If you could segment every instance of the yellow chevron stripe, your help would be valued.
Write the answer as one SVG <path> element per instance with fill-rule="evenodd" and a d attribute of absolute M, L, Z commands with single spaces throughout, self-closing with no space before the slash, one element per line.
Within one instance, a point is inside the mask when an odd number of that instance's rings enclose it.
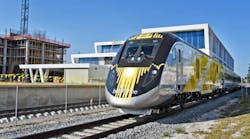
<path fill-rule="evenodd" d="M 183 92 L 192 92 L 197 91 L 197 88 L 202 75 L 205 70 L 205 68 L 208 63 L 208 57 L 204 56 L 200 56 L 202 57 L 197 57 L 195 60 L 193 65 L 194 69 L 194 74 L 190 76 L 189 80 L 186 84 L 183 90 Z"/>
<path fill-rule="evenodd" d="M 206 74 L 204 82 L 202 85 L 201 90 L 204 91 L 205 91 L 212 88 L 213 84 L 212 86 L 207 82 L 211 82 L 215 83 L 219 78 L 219 77 L 222 67 L 220 64 L 214 61 L 213 60 L 208 70 L 207 69 L 207 73 L 203 73 L 206 71 L 205 67 L 207 66 L 208 62 L 208 57 L 204 56 L 202 56 L 197 58 L 196 59 L 194 62 L 194 74 L 190 76 L 190 78 L 188 82 L 186 84 L 183 90 L 183 92 L 190 92 L 197 91 L 198 84 L 202 77 L 202 74 Z"/>
<path fill-rule="evenodd" d="M 166 64 L 155 65 L 157 64 L 152 64 L 148 67 L 119 67 L 116 65 L 114 65 L 111 69 L 115 68 L 117 75 L 117 79 L 116 84 L 117 82 L 117 87 L 115 91 L 115 96 L 116 98 L 129 99 L 132 97 L 135 85 L 139 83 L 141 77 L 149 71 L 151 67 L 155 67 L 158 70 L 163 66 Z"/>

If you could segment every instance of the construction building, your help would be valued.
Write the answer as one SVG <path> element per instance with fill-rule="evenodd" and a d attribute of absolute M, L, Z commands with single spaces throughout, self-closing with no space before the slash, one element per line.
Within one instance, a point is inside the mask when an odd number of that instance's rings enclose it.
<path fill-rule="evenodd" d="M 70 47 L 70 44 L 68 44 L 44 38 L 45 37 L 37 37 L 29 35 L 11 34 L 10 32 L 10 35 L 4 35 L 0 36 L 0 74 L 26 73 L 28 72 L 23 70 L 19 69 L 19 64 L 60 64 L 65 62 L 65 59 L 66 49 Z"/>

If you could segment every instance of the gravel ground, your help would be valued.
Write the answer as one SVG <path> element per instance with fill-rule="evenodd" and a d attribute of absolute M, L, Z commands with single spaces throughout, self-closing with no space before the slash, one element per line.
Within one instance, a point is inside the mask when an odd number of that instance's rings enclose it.
<path fill-rule="evenodd" d="M 96 112 L 91 112 L 93 113 L 88 112 L 88 114 L 84 113 L 80 113 L 68 114 L 67 116 L 64 114 L 55 116 L 38 118 L 36 119 L 32 119 L 24 121 L 20 121 L 17 126 L 13 124 L 11 125 L 1 125 L 0 130 L 0 137 L 1 139 L 12 138 L 16 138 L 22 136 L 39 132 L 43 132 L 49 130 L 66 127 L 67 126 L 75 125 L 88 122 L 97 120 L 105 118 L 112 117 L 117 115 L 121 115 L 118 110 L 110 107 L 108 108 L 104 108 L 101 110 L 96 110 Z"/>
<path fill-rule="evenodd" d="M 216 124 L 215 120 L 224 116 L 219 112 L 232 104 L 237 103 L 238 99 L 234 97 L 241 95 L 240 91 L 237 92 L 224 96 L 192 108 L 187 109 L 181 112 L 176 114 L 159 120 L 155 122 L 151 122 L 147 124 L 135 127 L 131 129 L 114 134 L 109 135 L 106 139 L 132 139 L 136 138 L 143 139 L 156 139 L 163 138 L 180 139 L 184 139 L 203 138 L 202 133 L 210 131 L 209 128 Z"/>

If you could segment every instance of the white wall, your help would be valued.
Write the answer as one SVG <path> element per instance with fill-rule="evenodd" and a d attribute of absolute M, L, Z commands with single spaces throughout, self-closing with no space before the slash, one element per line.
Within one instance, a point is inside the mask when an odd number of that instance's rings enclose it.
<path fill-rule="evenodd" d="M 64 69 L 64 82 L 66 82 L 70 84 L 76 84 L 87 83 L 88 81 L 88 69 Z"/>

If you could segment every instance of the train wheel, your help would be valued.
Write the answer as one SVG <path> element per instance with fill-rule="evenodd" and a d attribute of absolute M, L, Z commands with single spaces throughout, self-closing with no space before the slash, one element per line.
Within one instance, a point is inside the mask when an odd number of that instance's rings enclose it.
<path fill-rule="evenodd" d="M 170 106 L 166 107 L 164 107 L 159 110 L 164 113 L 166 112 L 169 112 L 170 110 Z"/>
<path fill-rule="evenodd" d="M 183 109 L 184 107 L 184 103 L 182 101 L 180 104 L 180 108 Z"/>
<path fill-rule="evenodd" d="M 201 93 L 199 92 L 197 92 L 197 97 L 196 101 L 202 100 L 203 99 Z"/>
<path fill-rule="evenodd" d="M 183 94 L 179 94 L 176 96 L 177 100 L 177 104 L 180 105 L 181 108 L 184 108 L 184 104 L 186 99 L 186 96 Z"/>
<path fill-rule="evenodd" d="M 214 97 L 214 93 L 211 94 L 211 99 L 215 98 Z"/>
<path fill-rule="evenodd" d="M 179 107 L 183 109 L 184 107 L 185 102 L 185 98 L 183 97 L 181 97 L 179 105 L 181 106 Z"/>

